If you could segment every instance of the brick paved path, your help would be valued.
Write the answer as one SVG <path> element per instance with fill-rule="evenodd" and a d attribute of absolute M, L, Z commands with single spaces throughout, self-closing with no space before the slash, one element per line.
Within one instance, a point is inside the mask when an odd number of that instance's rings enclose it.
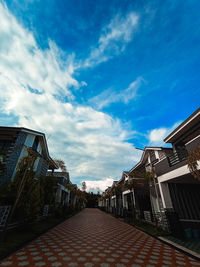
<path fill-rule="evenodd" d="M 145 266 L 151 267 L 156 266 L 171 266 L 175 267 L 192 266 L 200 266 L 200 262 L 194 260 L 153 238 L 136 229 L 133 227 L 118 220 L 109 215 L 102 212 L 97 209 L 85 209 L 85 210 L 56 227 L 27 245 L 27 246 L 13 254 L 5 260 L 1 262 L 0 266 L 49 266 L 53 267 L 66 266 L 85 266 L 83 267 L 98 266 L 104 267 L 111 266 L 121 267 L 128 266 L 136 267 Z"/>

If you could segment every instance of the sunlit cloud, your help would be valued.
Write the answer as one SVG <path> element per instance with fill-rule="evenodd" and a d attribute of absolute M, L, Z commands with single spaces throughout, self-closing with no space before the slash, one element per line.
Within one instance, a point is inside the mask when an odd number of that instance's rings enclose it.
<path fill-rule="evenodd" d="M 114 179 L 110 177 L 111 178 L 107 178 L 100 180 L 85 180 L 86 184 L 86 191 L 88 192 L 92 191 L 97 192 L 99 191 L 100 192 L 106 191 L 104 190 L 111 186 L 112 186 Z"/>
<path fill-rule="evenodd" d="M 125 89 L 118 92 L 115 91 L 111 89 L 104 91 L 98 95 L 89 100 L 89 103 L 93 105 L 95 108 L 100 109 L 101 109 L 112 104 L 113 103 L 117 103 L 121 102 L 122 103 L 127 104 L 132 100 L 136 98 L 138 89 L 139 89 L 143 80 L 141 77 L 138 77 L 137 79 L 129 84 L 128 88 Z"/>
<path fill-rule="evenodd" d="M 109 24 L 104 27 L 101 34 L 99 38 L 97 47 L 93 47 L 89 56 L 86 60 L 83 65 L 86 67 L 90 67 L 101 63 L 104 62 L 123 51 L 128 43 L 132 40 L 134 31 L 137 27 L 139 18 L 139 15 L 135 13 L 132 12 L 123 17 L 121 15 L 117 15 L 113 18 Z"/>
<path fill-rule="evenodd" d="M 130 132 L 126 130 L 121 121 L 113 118 L 107 114 L 96 110 L 93 108 L 73 103 L 72 99 L 74 99 L 73 90 L 82 86 L 87 86 L 86 82 L 80 82 L 74 78 L 75 66 L 74 59 L 76 55 L 68 55 L 59 49 L 55 43 L 50 40 L 48 49 L 43 50 L 39 48 L 35 39 L 32 33 L 20 24 L 7 8 L 5 4 L 0 4 L 0 90 L 1 94 L 0 103 L 0 111 L 8 117 L 16 117 L 15 126 L 25 127 L 45 133 L 48 138 L 48 142 L 51 156 L 64 160 L 70 172 L 73 182 L 73 177 L 87 176 L 89 181 L 89 177 L 97 177 L 100 179 L 107 177 L 118 177 L 122 169 L 130 168 L 140 157 L 140 153 L 134 149 L 133 145 L 127 141 L 130 136 Z M 124 39 L 129 40 L 128 34 Z M 66 97 L 65 103 L 61 98 Z"/>
<path fill-rule="evenodd" d="M 154 129 L 150 131 L 148 137 L 150 146 L 151 145 L 162 146 L 166 146 L 166 145 L 163 140 L 166 138 L 168 134 L 172 132 L 178 125 L 180 125 L 181 121 L 177 122 L 171 127 L 167 128 L 163 127 L 155 129 Z"/>

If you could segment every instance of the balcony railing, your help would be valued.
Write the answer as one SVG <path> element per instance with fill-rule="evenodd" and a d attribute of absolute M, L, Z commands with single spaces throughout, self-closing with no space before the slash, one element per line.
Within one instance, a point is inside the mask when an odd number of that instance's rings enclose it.
<path fill-rule="evenodd" d="M 178 150 L 168 157 L 169 166 L 173 166 L 180 162 L 181 162 L 187 159 L 188 155 L 188 153 L 186 149 L 181 149 L 179 150 Z"/>

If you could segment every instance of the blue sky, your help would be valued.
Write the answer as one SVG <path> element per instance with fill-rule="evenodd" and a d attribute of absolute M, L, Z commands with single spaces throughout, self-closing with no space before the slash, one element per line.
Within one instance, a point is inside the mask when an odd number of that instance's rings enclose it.
<path fill-rule="evenodd" d="M 21 126 L 45 132 L 48 139 L 51 156 L 64 159 L 70 172 L 72 181 L 78 183 L 85 179 L 88 184 L 88 188 L 97 187 L 102 189 L 115 179 L 119 179 L 123 170 L 129 170 L 140 159 L 141 153 L 133 147 L 143 147 L 149 145 L 163 145 L 162 141 L 165 136 L 199 107 L 200 87 L 200 51 L 200 18 L 199 14 L 200 2 L 196 0 L 174 1 L 149 0 L 123 1 L 88 1 L 60 1 L 21 1 L 0 1 L 0 125 Z"/>

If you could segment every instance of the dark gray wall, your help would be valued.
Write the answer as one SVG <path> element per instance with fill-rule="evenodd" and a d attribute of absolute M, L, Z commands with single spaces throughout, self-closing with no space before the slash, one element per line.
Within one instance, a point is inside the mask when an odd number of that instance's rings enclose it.
<path fill-rule="evenodd" d="M 186 146 L 187 151 L 189 152 L 193 150 L 197 147 L 200 146 L 200 137 L 197 138 L 191 142 L 187 145 Z"/>
<path fill-rule="evenodd" d="M 40 158 L 37 169 L 36 176 L 37 180 L 39 177 L 39 176 L 43 175 L 46 176 L 49 166 L 47 162 L 42 158 Z"/>
<path fill-rule="evenodd" d="M 155 170 L 157 175 L 161 175 L 171 171 L 187 164 L 186 160 L 184 160 L 172 166 L 169 165 L 168 158 L 166 158 L 156 164 L 155 166 Z M 196 148 L 196 147 L 200 145 L 200 137 L 191 142 L 187 145 L 186 146 L 186 150 L 189 152 Z"/>
<path fill-rule="evenodd" d="M 19 132 L 13 148 L 7 160 L 6 165 L 6 170 L 4 178 L 4 181 L 8 181 L 11 180 L 13 173 L 15 169 L 17 163 L 19 159 L 20 154 L 23 148 L 23 143 L 24 145 L 27 135 L 28 134 L 21 132 Z"/>

